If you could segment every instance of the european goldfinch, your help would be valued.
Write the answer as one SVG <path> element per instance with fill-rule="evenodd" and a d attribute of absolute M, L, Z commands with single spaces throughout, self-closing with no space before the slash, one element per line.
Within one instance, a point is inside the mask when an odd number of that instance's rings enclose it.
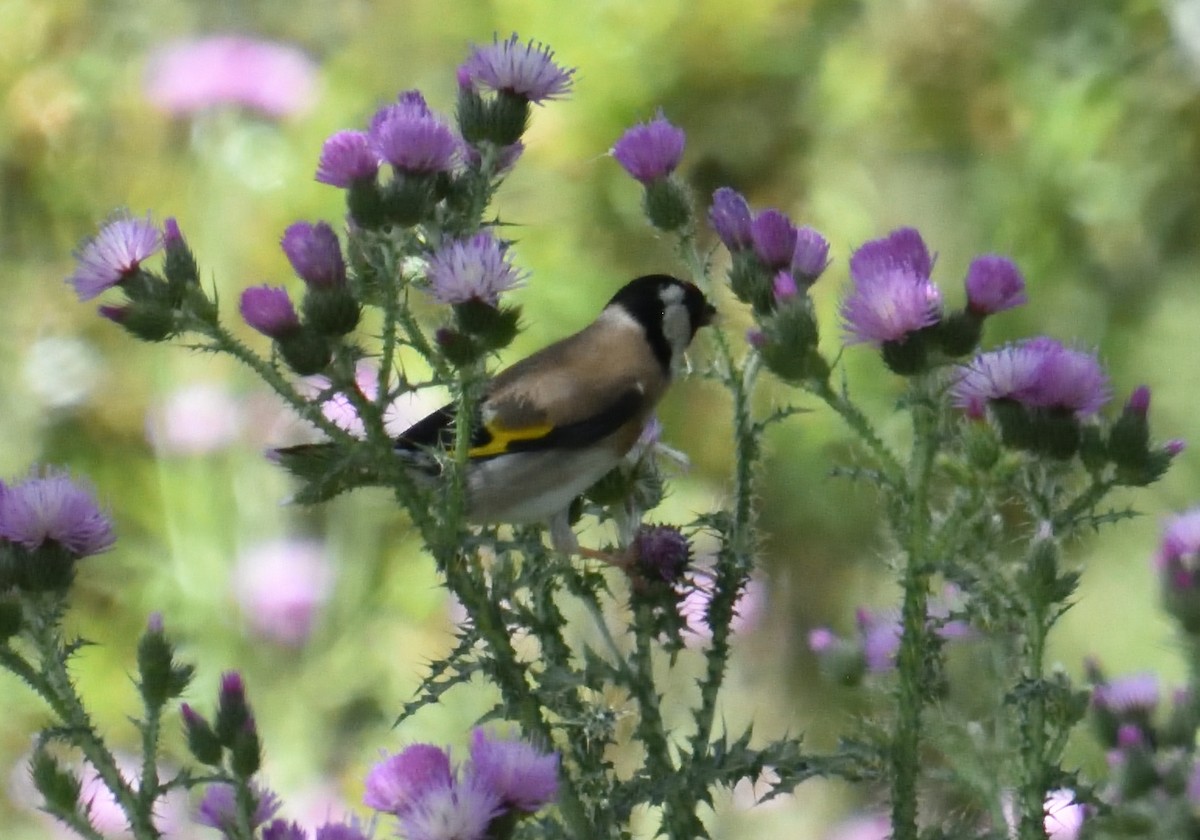
<path fill-rule="evenodd" d="M 666 275 L 646 275 L 629 282 L 616 293 L 595 320 L 580 331 L 538 351 L 497 374 L 487 384 L 473 422 L 467 470 L 468 518 L 475 523 L 548 524 L 554 548 L 571 554 L 580 550 L 568 519 L 570 504 L 616 465 L 633 446 L 669 384 L 698 328 L 709 324 L 717 311 L 694 284 Z M 429 449 L 447 449 L 453 440 L 454 406 L 446 406 L 411 426 L 396 439 L 396 455 L 412 465 L 416 474 L 433 478 L 438 466 Z"/>

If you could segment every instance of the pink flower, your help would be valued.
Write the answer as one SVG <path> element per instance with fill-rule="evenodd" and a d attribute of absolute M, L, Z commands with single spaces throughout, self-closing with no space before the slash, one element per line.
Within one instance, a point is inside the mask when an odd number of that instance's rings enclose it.
<path fill-rule="evenodd" d="M 323 544 L 313 540 L 290 538 L 263 543 L 241 554 L 233 573 L 232 588 L 243 615 L 253 632 L 272 641 L 289 646 L 299 646 L 307 641 L 320 609 L 331 596 L 333 569 Z"/>
<path fill-rule="evenodd" d="M 282 118 L 308 110 L 316 99 L 316 69 L 314 63 L 298 47 L 236 35 L 219 35 L 169 43 L 158 49 L 148 63 L 145 86 L 146 96 L 160 109 L 177 116 L 188 116 L 203 110 L 223 105 L 240 106 L 273 118 Z"/>

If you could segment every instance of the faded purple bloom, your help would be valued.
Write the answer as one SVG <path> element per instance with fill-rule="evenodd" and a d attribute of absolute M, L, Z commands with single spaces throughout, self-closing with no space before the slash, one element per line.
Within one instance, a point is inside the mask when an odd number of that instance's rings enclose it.
<path fill-rule="evenodd" d="M 372 121 L 369 136 L 373 148 L 378 155 L 400 171 L 417 174 L 430 174 L 452 170 L 461 142 L 455 132 L 439 117 L 429 110 L 419 92 L 411 91 L 401 97 L 399 102 L 381 110 Z"/>
<path fill-rule="evenodd" d="M 848 342 L 880 344 L 904 339 L 910 334 L 937 323 L 941 315 L 941 297 L 939 288 L 927 279 L 903 268 L 897 267 L 877 274 L 855 277 L 853 290 L 843 301 L 840 308 Z"/>
<path fill-rule="evenodd" d="M 749 345 L 760 350 L 768 344 L 768 338 L 762 330 L 751 328 L 746 331 L 746 340 Z"/>
<path fill-rule="evenodd" d="M 243 291 L 240 302 L 240 311 L 247 324 L 264 335 L 274 339 L 282 339 L 297 332 L 301 326 L 298 315 L 286 289 L 263 285 L 249 288 Z"/>
<path fill-rule="evenodd" d="M 281 118 L 307 110 L 316 98 L 316 68 L 311 59 L 294 46 L 240 36 L 222 35 L 170 43 L 158 49 L 149 60 L 146 81 L 146 95 L 156 106 L 174 115 L 187 116 L 202 110 L 223 105 L 241 106 L 273 118 Z"/>
<path fill-rule="evenodd" d="M 809 648 L 814 654 L 820 655 L 834 650 L 840 644 L 840 639 L 827 627 L 819 627 L 811 630 L 808 635 L 807 639 Z"/>
<path fill-rule="evenodd" d="M 331 393 L 329 379 L 321 374 L 303 379 L 302 393 L 309 400 L 321 400 L 321 410 L 325 417 L 355 437 L 365 437 L 365 429 L 351 400 L 341 391 Z M 390 435 L 397 436 L 438 406 L 430 400 L 425 389 L 402 394 L 385 407 L 383 417 L 385 429 Z M 355 385 L 362 396 L 371 401 L 377 398 L 379 383 L 379 370 L 376 364 L 364 358 L 355 365 Z M 296 442 L 309 442 L 302 439 Z"/>
<path fill-rule="evenodd" d="M 125 813 L 113 797 L 111 792 L 90 763 L 84 762 L 75 769 L 81 783 L 80 799 L 91 825 L 106 838 L 133 838 Z M 154 801 L 152 813 L 153 825 L 166 837 L 183 839 L 192 837 L 186 793 L 178 787 Z M 6 793 L 9 802 L 33 809 L 42 801 L 41 794 L 35 789 L 29 769 L 29 761 L 27 757 L 19 761 L 12 774 L 9 789 Z M 140 757 L 118 752 L 114 756 L 120 774 L 136 793 L 142 772 Z M 37 815 L 44 820 L 47 827 L 44 837 L 76 840 L 80 836 L 42 811 Z M 159 768 L 160 778 L 168 778 L 174 774 L 174 768 L 164 766 Z"/>
<path fill-rule="evenodd" d="M 1162 446 L 1165 452 L 1172 457 L 1179 455 L 1185 450 L 1187 445 L 1185 440 L 1181 439 L 1170 439 Z"/>
<path fill-rule="evenodd" d="M 346 269 L 337 235 L 328 223 L 320 222 L 314 225 L 303 221 L 294 223 L 287 228 L 281 240 L 281 246 L 295 271 L 309 286 L 317 288 L 335 288 L 344 286 L 346 282 Z"/>
<path fill-rule="evenodd" d="M 472 732 L 469 767 L 466 776 L 474 779 L 480 788 L 494 792 L 504 807 L 531 813 L 554 801 L 557 795 L 559 756 L 557 752 L 543 753 L 521 739 L 493 739 L 480 727 Z"/>
<path fill-rule="evenodd" d="M 775 301 L 779 304 L 783 303 L 795 297 L 800 293 L 795 279 L 791 272 L 784 270 L 780 270 L 775 275 L 772 286 Z"/>
<path fill-rule="evenodd" d="M 980 354 L 969 365 L 959 368 L 959 376 L 951 390 L 955 405 L 973 411 L 993 400 L 1011 399 L 1029 407 L 1070 409 L 1079 417 L 1095 414 L 1110 398 L 1107 377 L 1093 354 L 1065 347 L 1054 339 L 1039 337 Z"/>
<path fill-rule="evenodd" d="M 142 220 L 125 215 L 118 217 L 104 225 L 96 236 L 88 241 L 76 252 L 77 264 L 75 272 L 68 280 L 73 286 L 80 301 L 89 300 L 118 284 L 137 271 L 141 263 L 162 248 L 161 235 L 148 216 Z"/>
<path fill-rule="evenodd" d="M 894 269 L 901 269 L 919 278 L 927 279 L 931 277 L 933 261 L 919 232 L 915 228 L 906 228 L 895 229 L 885 237 L 867 242 L 854 252 L 850 259 L 850 275 L 856 280 L 876 275 L 889 273 Z"/>
<path fill-rule="evenodd" d="M 1151 399 L 1151 393 L 1149 388 L 1143 385 L 1136 388 L 1131 394 L 1126 404 L 1125 411 L 1138 415 L 1144 418 L 1147 415 Z"/>
<path fill-rule="evenodd" d="M 675 527 L 662 525 L 658 526 L 642 525 L 634 536 L 632 546 L 639 570 L 648 574 L 652 579 L 672 583 L 680 579 L 690 560 L 691 548 L 688 539 Z"/>
<path fill-rule="evenodd" d="M 414 744 L 374 765 L 366 777 L 363 803 L 375 810 L 401 815 L 409 811 L 419 802 L 423 800 L 434 790 L 451 788 L 454 782 L 448 753 L 441 748 L 428 744 Z"/>
<path fill-rule="evenodd" d="M 666 177 L 671 174 L 681 161 L 686 138 L 684 131 L 672 124 L 660 113 L 654 120 L 628 128 L 612 147 L 611 153 L 622 167 L 634 178 L 645 185 Z"/>
<path fill-rule="evenodd" d="M 902 628 L 899 615 L 893 610 L 872 611 L 865 608 L 859 608 L 856 612 L 856 619 L 865 660 L 868 670 L 874 673 L 881 673 L 892 669 L 895 665 L 895 657 L 899 648 Z"/>
<path fill-rule="evenodd" d="M 554 51 L 542 44 L 532 41 L 520 44 L 516 33 L 502 43 L 495 37 L 491 46 L 474 46 L 470 57 L 459 67 L 457 75 L 460 86 L 472 88 L 478 86 L 514 94 L 534 103 L 539 103 L 565 95 L 570 90 L 575 68 L 565 69 L 554 63 Z"/>
<path fill-rule="evenodd" d="M 427 271 L 430 294 L 441 303 L 458 304 L 479 299 L 495 307 L 498 303 L 500 293 L 521 285 L 525 275 L 510 263 L 506 246 L 485 230 L 465 239 L 453 241 L 443 247 L 431 257 Z"/>
<path fill-rule="evenodd" d="M 355 182 L 371 180 L 377 173 L 380 161 L 379 156 L 373 147 L 367 134 L 360 131 L 339 131 L 328 138 L 323 145 L 316 174 L 316 181 L 343 188 L 351 187 Z"/>
<path fill-rule="evenodd" d="M 1153 713 L 1160 701 L 1160 691 L 1157 676 L 1150 671 L 1113 679 L 1096 685 L 1093 690 L 1092 705 L 1121 717 L 1129 715 L 1147 715 Z"/>
<path fill-rule="evenodd" d="M 708 610 L 712 595 L 713 582 L 709 572 L 693 570 L 686 575 L 685 593 L 679 604 L 679 610 L 685 621 L 689 634 L 683 637 L 687 646 L 697 646 L 712 638 L 712 630 L 708 622 Z M 758 576 L 750 578 L 734 605 L 734 614 L 730 629 L 735 634 L 750 632 L 757 627 L 764 614 L 767 597 L 766 586 Z"/>
<path fill-rule="evenodd" d="M 1200 564 L 1200 508 L 1196 508 L 1171 518 L 1167 521 L 1160 546 L 1156 558 L 1156 565 L 1161 571 L 1173 566 L 1178 566 L 1194 572 Z"/>
<path fill-rule="evenodd" d="M 238 440 L 244 425 L 243 408 L 240 400 L 223 387 L 212 383 L 200 383 L 177 389 L 148 413 L 146 424 L 147 437 L 157 453 L 171 455 L 203 455 L 217 452 L 230 446 Z"/>
<path fill-rule="evenodd" d="M 254 633 L 282 645 L 299 646 L 307 641 L 319 611 L 331 595 L 333 568 L 323 544 L 317 540 L 295 539 L 282 539 L 260 544 L 239 555 L 232 577 L 232 588 L 243 615 Z"/>
<path fill-rule="evenodd" d="M 791 273 L 805 282 L 805 284 L 811 286 L 829 264 L 829 243 L 818 231 L 808 226 L 801 226 L 796 231 L 795 247 L 791 260 Z"/>
<path fill-rule="evenodd" d="M 111 520 L 99 508 L 89 488 L 72 480 L 66 472 L 46 469 L 41 476 L 35 474 L 15 485 L 0 484 L 0 537 L 33 551 L 48 542 L 55 543 L 81 558 L 105 551 L 115 543 Z"/>
<path fill-rule="evenodd" d="M 729 187 L 721 187 L 714 192 L 708 216 L 710 224 L 727 249 L 732 252 L 739 252 L 751 246 L 752 242 L 751 227 L 752 217 L 748 204 L 742 195 Z"/>
<path fill-rule="evenodd" d="M 750 231 L 754 251 L 764 265 L 774 270 L 790 269 L 796 251 L 798 234 L 797 229 L 788 216 L 777 210 L 769 209 L 756 214 L 751 224 Z"/>
<path fill-rule="evenodd" d="M 236 824 L 237 814 L 236 791 L 232 785 L 225 783 L 214 783 L 207 787 L 197 810 L 196 823 L 214 828 L 228 834 L 230 828 Z M 252 793 L 256 801 L 256 805 L 250 819 L 251 828 L 256 828 L 271 819 L 279 809 L 281 804 L 277 796 L 270 790 L 252 785 Z"/>
<path fill-rule="evenodd" d="M 991 315 L 1026 303 L 1025 282 L 1017 266 L 1009 259 L 995 255 L 984 255 L 974 259 L 969 267 L 965 282 L 969 309 L 979 315 Z"/>
<path fill-rule="evenodd" d="M 1075 792 L 1069 789 L 1059 789 L 1049 793 L 1046 798 L 1044 827 L 1048 840 L 1078 840 L 1086 816 L 1086 807 L 1075 800 Z"/>
<path fill-rule="evenodd" d="M 504 812 L 497 793 L 483 787 L 478 781 L 468 777 L 459 783 L 429 789 L 399 817 L 405 840 L 484 840 L 490 822 Z"/>

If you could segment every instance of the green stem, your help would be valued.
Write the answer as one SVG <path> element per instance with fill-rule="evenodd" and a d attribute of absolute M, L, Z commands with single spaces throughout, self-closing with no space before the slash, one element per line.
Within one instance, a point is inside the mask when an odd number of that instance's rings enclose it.
<path fill-rule="evenodd" d="M 1093 479 L 1092 483 L 1058 514 L 1053 517 L 1052 522 L 1055 532 L 1060 532 L 1070 528 L 1074 525 L 1075 519 L 1098 504 L 1116 485 L 1115 481 L 1108 479 L 1103 480 Z"/>
<path fill-rule="evenodd" d="M 213 345 L 205 349 L 228 353 L 251 369 L 279 395 L 302 418 L 315 426 L 335 441 L 349 442 L 354 439 L 346 430 L 329 420 L 322 412 L 319 405 L 302 397 L 274 364 L 258 355 L 221 326 L 203 324 L 196 329 L 212 339 Z"/>
<path fill-rule="evenodd" d="M 897 459 L 875 432 L 869 421 L 859 408 L 844 395 L 833 388 L 827 380 L 809 382 L 806 387 L 835 411 L 868 448 L 876 459 L 885 478 L 899 490 L 903 491 L 903 471 Z"/>
<path fill-rule="evenodd" d="M 676 772 L 669 750 L 661 714 L 660 700 L 654 676 L 651 644 L 653 631 L 651 607 L 645 604 L 638 604 L 634 609 L 634 634 L 635 646 L 632 658 L 634 677 L 632 688 L 640 709 L 640 717 L 637 730 L 646 754 L 646 768 L 651 777 L 657 779 L 669 779 Z"/>
<path fill-rule="evenodd" d="M 925 701 L 926 658 L 929 650 L 928 602 L 931 571 L 927 545 L 930 525 L 929 494 L 930 475 L 937 448 L 934 408 L 917 395 L 918 383 L 911 387 L 914 430 L 914 448 L 909 471 L 911 494 L 905 522 L 893 523 L 906 553 L 903 580 L 902 633 L 897 659 L 898 682 L 896 732 L 892 746 L 892 824 L 894 840 L 918 840 L 918 789 L 923 706 Z"/>
<path fill-rule="evenodd" d="M 1026 689 L 1022 694 L 1023 700 L 1020 713 L 1022 774 L 1019 797 L 1019 837 L 1023 840 L 1045 840 L 1045 798 L 1047 791 L 1046 718 L 1045 699 L 1042 679 L 1047 628 L 1043 608 L 1029 610 L 1026 632 L 1026 660 L 1022 682 Z"/>
<path fill-rule="evenodd" d="M 124 813 L 136 840 L 157 840 L 162 836 L 152 822 L 152 807 L 142 807 L 139 797 L 122 775 L 111 752 L 97 734 L 67 672 L 65 655 L 58 630 L 57 617 L 48 619 L 47 610 L 30 610 L 27 626 L 30 638 L 38 653 L 42 679 L 33 685 L 48 702 L 70 734 L 73 744 L 79 748 Z"/>
<path fill-rule="evenodd" d="M 545 744 L 553 744 L 553 734 L 544 716 L 540 705 L 525 676 L 525 668 L 518 659 L 499 607 L 493 602 L 481 577 L 477 580 L 458 552 L 445 559 L 444 567 L 448 586 L 473 618 L 477 631 L 490 648 L 492 655 L 488 674 L 500 690 L 505 703 L 528 734 Z M 584 840 L 597 836 L 594 825 L 568 774 L 562 772 L 557 804 L 573 838 Z"/>

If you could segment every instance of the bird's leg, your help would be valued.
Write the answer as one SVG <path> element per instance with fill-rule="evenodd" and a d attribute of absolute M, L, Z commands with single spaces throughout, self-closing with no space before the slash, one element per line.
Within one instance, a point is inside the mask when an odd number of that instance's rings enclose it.
<path fill-rule="evenodd" d="M 581 546 L 575 533 L 570 524 L 568 511 L 553 515 L 547 523 L 553 548 L 569 556 L 579 556 L 587 559 L 596 560 L 627 572 L 632 562 L 632 558 L 628 549 L 617 551 L 605 551 L 587 548 Z"/>

